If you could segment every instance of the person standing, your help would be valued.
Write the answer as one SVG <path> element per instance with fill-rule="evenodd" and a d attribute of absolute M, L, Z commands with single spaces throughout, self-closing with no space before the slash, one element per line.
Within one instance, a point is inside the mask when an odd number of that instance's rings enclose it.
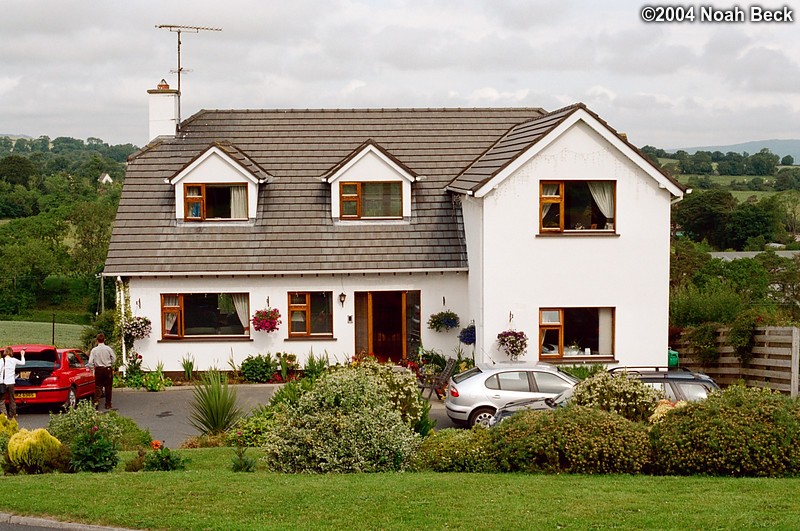
<path fill-rule="evenodd" d="M 94 398 L 94 404 L 96 408 L 99 407 L 99 400 L 102 393 L 105 392 L 105 409 L 112 409 L 113 370 L 116 359 L 113 349 L 105 344 L 105 334 L 99 333 L 96 338 L 98 344 L 91 351 L 87 366 L 94 371 L 96 388 Z"/>
<path fill-rule="evenodd" d="M 13 351 L 11 347 L 7 347 L 4 352 L 2 363 L 2 368 L 0 371 L 2 375 L 2 382 L 5 386 L 5 391 L 2 397 L 2 408 L 0 412 L 6 412 L 6 406 L 5 401 L 8 400 L 7 412 L 7 416 L 10 420 L 16 417 L 15 389 L 16 367 L 20 365 L 25 365 L 25 350 L 21 349 L 21 359 L 19 360 L 13 356 Z"/>

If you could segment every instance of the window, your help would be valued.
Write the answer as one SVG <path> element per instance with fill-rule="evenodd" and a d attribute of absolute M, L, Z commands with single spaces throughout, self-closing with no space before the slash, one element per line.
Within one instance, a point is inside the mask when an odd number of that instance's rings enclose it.
<path fill-rule="evenodd" d="M 245 293 L 202 293 L 198 294 L 162 294 L 161 298 L 162 316 L 162 337 L 175 339 L 196 336 L 249 336 L 249 296 Z"/>
<path fill-rule="evenodd" d="M 288 294 L 289 302 L 290 325 L 289 332 L 290 337 L 307 336 L 332 336 L 333 332 L 332 315 L 332 292 L 292 292 Z"/>
<path fill-rule="evenodd" d="M 185 220 L 192 221 L 248 219 L 247 185 L 207 184 L 184 184 Z"/>
<path fill-rule="evenodd" d="M 402 182 L 342 182 L 340 186 L 340 219 L 393 219 L 402 218 L 403 213 L 402 194 Z"/>
<path fill-rule="evenodd" d="M 586 355 L 588 349 L 588 354 L 595 355 L 613 356 L 614 352 L 613 344 L 614 336 L 614 308 L 563 308 L 559 309 L 540 309 L 540 335 L 541 357 L 556 357 Z"/>
<path fill-rule="evenodd" d="M 615 196 L 615 181 L 542 181 L 540 185 L 540 232 L 544 233 L 553 232 L 565 232 L 585 230 L 597 230 L 614 231 L 616 201 Z"/>
<path fill-rule="evenodd" d="M 488 378 L 485 382 L 485 386 L 489 389 L 522 392 L 530 392 L 531 390 L 527 372 L 523 371 L 509 371 L 507 372 L 502 372 Z"/>

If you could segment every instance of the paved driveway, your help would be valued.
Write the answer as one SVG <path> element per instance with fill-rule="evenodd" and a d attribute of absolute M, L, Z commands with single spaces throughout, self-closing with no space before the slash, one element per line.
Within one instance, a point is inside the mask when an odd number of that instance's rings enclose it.
<path fill-rule="evenodd" d="M 119 414 L 131 418 L 142 428 L 149 429 L 153 438 L 164 442 L 166 446 L 175 449 L 187 438 L 198 435 L 198 431 L 189 423 L 193 394 L 191 386 L 170 387 L 164 392 L 149 392 L 140 390 L 114 389 L 113 404 Z M 274 384 L 247 384 L 232 386 L 236 391 L 238 400 L 244 412 L 248 412 L 256 406 L 267 403 L 278 385 Z M 18 422 L 21 428 L 33 429 L 45 427 L 49 420 L 49 411 L 27 407 L 19 410 Z M 433 398 L 430 416 L 437 420 L 436 428 L 440 429 L 454 426 L 446 414 L 443 402 Z"/>

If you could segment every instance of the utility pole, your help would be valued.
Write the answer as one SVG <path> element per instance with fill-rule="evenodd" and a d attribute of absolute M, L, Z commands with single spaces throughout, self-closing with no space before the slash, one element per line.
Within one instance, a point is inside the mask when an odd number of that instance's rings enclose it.
<path fill-rule="evenodd" d="M 177 122 L 179 128 L 181 121 L 181 106 L 180 102 L 181 94 L 181 74 L 183 70 L 181 63 L 181 33 L 184 32 L 198 33 L 201 31 L 222 31 L 222 28 L 203 27 L 197 26 L 175 25 L 156 25 L 156 29 L 166 29 L 177 34 L 177 70 L 171 71 L 177 74 L 178 119 Z"/>

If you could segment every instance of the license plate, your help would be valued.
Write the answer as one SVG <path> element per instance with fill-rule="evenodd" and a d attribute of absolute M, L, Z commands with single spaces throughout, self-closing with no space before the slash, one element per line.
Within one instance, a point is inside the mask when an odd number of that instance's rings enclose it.
<path fill-rule="evenodd" d="M 15 398 L 34 398 L 36 397 L 36 393 L 26 392 L 18 392 L 16 393 L 15 394 Z"/>

